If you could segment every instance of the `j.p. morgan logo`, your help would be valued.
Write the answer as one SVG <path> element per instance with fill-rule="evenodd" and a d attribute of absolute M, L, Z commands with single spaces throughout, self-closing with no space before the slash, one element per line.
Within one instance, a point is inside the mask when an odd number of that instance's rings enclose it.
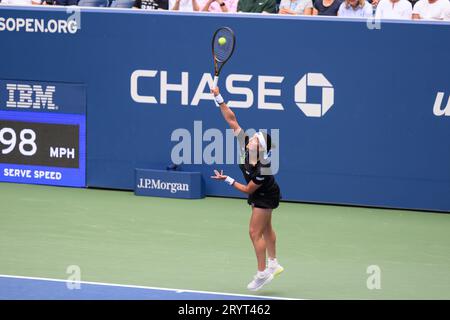
<path fill-rule="evenodd" d="M 444 92 L 438 92 L 436 96 L 435 103 L 434 102 L 433 112 L 435 116 L 450 116 L 450 95 L 449 93 L 448 98 L 446 106 L 444 107 L 443 101 L 445 101 L 444 98 Z"/>
<path fill-rule="evenodd" d="M 295 86 L 295 96 L 288 99 L 281 99 L 283 95 L 282 84 L 285 78 L 284 76 L 274 76 L 242 74 L 230 74 L 224 79 L 226 92 L 231 99 L 226 103 L 233 108 L 249 108 L 256 105 L 258 109 L 282 111 L 286 107 L 280 102 L 286 100 L 295 102 L 298 108 L 308 117 L 322 117 L 334 105 L 334 87 L 322 73 L 309 73 L 301 77 Z M 169 75 L 167 71 L 147 70 L 135 70 L 130 76 L 130 95 L 135 102 L 146 104 L 168 104 L 168 92 L 175 92 L 179 94 L 171 96 L 172 102 L 185 106 L 198 106 L 201 100 L 214 100 L 209 88 L 213 85 L 213 79 L 211 74 L 204 72 L 196 87 L 193 97 L 189 91 L 190 76 L 188 72 L 183 72 L 179 75 L 170 75 L 170 79 L 179 79 L 169 81 Z M 322 98 L 321 103 L 311 103 L 307 98 L 307 87 L 322 87 Z M 257 80 L 256 92 L 251 88 Z"/>
<path fill-rule="evenodd" d="M 176 193 L 180 191 L 183 192 L 189 192 L 189 184 L 183 183 L 178 183 L 161 181 L 160 179 L 154 180 L 156 179 L 140 178 L 139 181 L 139 185 L 138 183 L 137 188 L 142 189 L 149 189 L 166 190 L 171 192 L 172 193 Z"/>
<path fill-rule="evenodd" d="M 58 110 L 58 106 L 54 102 L 55 86 L 48 85 L 48 86 L 37 85 L 23 84 L 15 84 L 9 83 L 5 85 L 8 93 L 8 99 L 6 102 L 6 108 L 37 109 Z"/>

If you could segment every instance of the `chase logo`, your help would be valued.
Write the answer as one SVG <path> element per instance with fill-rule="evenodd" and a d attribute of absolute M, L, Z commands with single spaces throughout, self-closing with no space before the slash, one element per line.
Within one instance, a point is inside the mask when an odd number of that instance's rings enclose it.
<path fill-rule="evenodd" d="M 444 99 L 444 92 L 438 92 L 436 96 L 435 103 L 434 102 L 433 112 L 435 116 L 450 116 L 450 93 L 449 95 L 446 106 L 444 107 L 443 103 Z"/>
<path fill-rule="evenodd" d="M 320 117 L 324 116 L 327 111 L 333 106 L 334 102 L 334 89 L 332 85 L 326 78 L 322 73 L 308 73 L 299 80 L 295 86 L 295 101 L 297 105 L 304 114 L 309 117 Z M 307 96 L 307 91 L 308 87 L 322 87 L 322 99 L 321 103 L 308 103 Z"/>
<path fill-rule="evenodd" d="M 6 108 L 11 109 L 43 109 L 53 111 L 58 110 L 58 106 L 54 102 L 55 86 L 50 85 L 46 86 L 40 85 L 22 84 L 18 84 L 6 83 L 7 97 Z"/>
<path fill-rule="evenodd" d="M 199 81 L 191 81 L 189 72 L 182 72 L 181 75 L 170 76 L 174 80 L 168 81 L 169 77 L 168 70 L 134 70 L 130 78 L 130 96 L 134 102 L 144 104 L 156 104 L 167 105 L 170 92 L 172 102 L 183 106 L 198 106 L 202 100 L 214 101 L 214 97 L 210 92 L 210 88 L 213 84 L 213 79 L 211 73 L 203 73 Z M 228 74 L 225 79 L 224 91 L 232 97 L 226 104 L 231 108 L 248 108 L 255 107 L 261 110 L 283 111 L 287 108 L 283 103 L 288 103 L 288 109 L 292 104 L 292 97 L 287 98 L 282 89 L 282 84 L 286 77 L 279 75 Z M 322 117 L 334 105 L 334 90 L 333 86 L 322 73 L 306 73 L 295 86 L 295 101 L 298 107 L 307 117 Z M 307 97 L 307 87 L 322 87 L 322 94 L 321 103 L 309 103 Z"/>

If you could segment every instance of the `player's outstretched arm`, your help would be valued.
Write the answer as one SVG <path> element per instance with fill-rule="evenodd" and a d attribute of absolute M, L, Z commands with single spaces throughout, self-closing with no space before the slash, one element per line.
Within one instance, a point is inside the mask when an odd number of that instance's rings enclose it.
<path fill-rule="evenodd" d="M 229 125 L 234 131 L 235 133 L 240 132 L 241 128 L 238 123 L 236 117 L 234 113 L 226 104 L 220 94 L 219 89 L 220 88 L 216 87 L 211 90 L 215 98 L 217 103 L 219 104 L 221 112 L 224 118 Z"/>

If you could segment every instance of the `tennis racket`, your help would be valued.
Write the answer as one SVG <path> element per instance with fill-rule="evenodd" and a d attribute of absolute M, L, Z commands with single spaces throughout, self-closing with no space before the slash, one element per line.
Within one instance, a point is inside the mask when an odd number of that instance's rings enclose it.
<path fill-rule="evenodd" d="M 220 73 L 223 67 L 233 54 L 235 46 L 235 37 L 234 33 L 230 28 L 226 27 L 222 27 L 214 32 L 212 43 L 212 50 L 214 62 L 214 81 L 213 88 L 217 87 L 218 79 Z"/>

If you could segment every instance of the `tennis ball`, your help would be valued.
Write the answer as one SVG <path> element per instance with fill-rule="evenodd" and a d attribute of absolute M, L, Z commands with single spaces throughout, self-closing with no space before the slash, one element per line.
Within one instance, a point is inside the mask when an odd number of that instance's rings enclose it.
<path fill-rule="evenodd" d="M 226 42 L 226 38 L 224 37 L 220 37 L 218 40 L 219 45 L 221 45 L 221 46 L 225 44 Z"/>

